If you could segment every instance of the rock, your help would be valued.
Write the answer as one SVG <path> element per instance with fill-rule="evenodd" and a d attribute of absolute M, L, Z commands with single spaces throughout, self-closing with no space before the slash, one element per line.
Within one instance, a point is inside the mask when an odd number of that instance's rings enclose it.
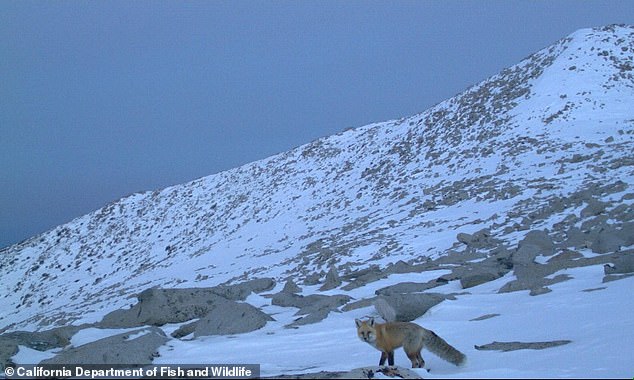
<path fill-rule="evenodd" d="M 604 264 L 604 272 L 606 275 L 617 274 L 623 274 L 630 273 L 634 272 L 634 254 L 628 254 L 628 255 L 617 258 L 613 260 L 612 264 Z"/>
<path fill-rule="evenodd" d="M 488 272 L 486 271 L 471 274 L 467 274 L 460 278 L 460 282 L 463 289 L 472 287 L 491 281 L 495 280 L 501 277 L 498 273 Z"/>
<path fill-rule="evenodd" d="M 237 301 L 243 301 L 252 293 L 259 293 L 272 290 L 275 286 L 275 280 L 271 278 L 260 278 L 232 285 L 221 285 L 210 288 L 211 291 L 227 299 Z"/>
<path fill-rule="evenodd" d="M 295 293 L 299 293 L 303 290 L 291 279 L 288 279 L 284 286 L 282 290 L 282 292 L 287 293 L 291 293 L 291 294 Z"/>
<path fill-rule="evenodd" d="M 555 340 L 557 341 L 535 342 L 499 342 L 495 341 L 491 343 L 479 346 L 477 345 L 473 346 L 478 350 L 497 350 L 506 352 L 511 351 L 525 349 L 532 349 L 539 350 L 547 348 L 555 347 L 571 343 L 571 340 Z"/>
<path fill-rule="evenodd" d="M 19 345 L 25 346 L 40 351 L 46 351 L 55 348 L 62 348 L 70 344 L 70 339 L 76 332 L 90 326 L 85 324 L 78 326 L 65 326 L 43 331 L 37 332 L 17 331 L 4 334 L 0 336 L 1 340 L 12 341 Z"/>
<path fill-rule="evenodd" d="M 548 260 L 548 264 L 549 263 L 565 262 L 575 260 L 581 258 L 585 257 L 584 256 L 578 252 L 566 249 L 562 252 L 552 257 Z"/>
<path fill-rule="evenodd" d="M 342 290 L 349 291 L 354 289 L 360 287 L 367 285 L 367 284 L 378 280 L 387 277 L 388 275 L 376 265 L 373 265 L 368 268 L 353 272 L 346 275 L 344 279 L 349 279 L 352 281 L 341 288 Z"/>
<path fill-rule="evenodd" d="M 199 320 L 194 322 L 195 326 L 193 330 L 194 337 L 214 335 L 230 335 L 244 333 L 254 331 L 265 326 L 268 321 L 273 321 L 274 319 L 257 308 L 247 303 L 230 302 L 223 305 L 219 305 L 211 309 L 209 313 Z"/>
<path fill-rule="evenodd" d="M 165 335 L 162 330 L 156 327 L 149 327 L 116 335 L 63 351 L 54 357 L 43 361 L 39 364 L 64 364 L 68 365 L 79 364 L 117 364 L 146 365 L 151 364 L 153 358 L 157 356 L 157 351 L 159 347 L 166 343 L 168 339 Z"/>
<path fill-rule="evenodd" d="M 398 274 L 415 272 L 419 272 L 419 268 L 413 265 L 407 263 L 401 260 L 398 261 L 392 265 L 388 265 L 385 271 L 386 273 L 393 274 Z"/>
<path fill-rule="evenodd" d="M 473 234 L 462 233 L 458 233 L 456 238 L 460 242 L 466 245 L 470 248 L 478 249 L 485 248 L 490 248 L 499 244 L 499 240 L 493 238 L 489 229 L 485 228 L 478 231 Z"/>
<path fill-rule="evenodd" d="M 306 276 L 304 280 L 303 284 L 307 286 L 317 285 L 319 283 L 321 276 L 321 275 L 317 273 L 313 273 L 311 274 Z"/>
<path fill-rule="evenodd" d="M 97 325 L 106 328 L 119 328 L 136 327 L 148 325 L 161 326 L 168 323 L 179 323 L 194 319 L 203 317 L 217 305 L 233 305 L 225 303 L 228 301 L 243 300 L 252 292 L 260 292 L 272 289 L 276 285 L 272 279 L 264 278 L 233 285 L 224 285 L 207 288 L 189 288 L 167 289 L 153 288 L 147 289 L 137 295 L 138 302 L 129 309 L 116 310 L 106 315 Z"/>
<path fill-rule="evenodd" d="M 583 209 L 582 209 L 580 214 L 582 218 L 592 217 L 600 214 L 604 212 L 606 208 L 609 204 L 599 201 L 595 199 L 587 199 L 587 206 Z"/>
<path fill-rule="evenodd" d="M 518 249 L 517 253 L 513 255 L 514 261 L 515 263 L 520 262 L 532 262 L 535 256 L 540 255 L 551 256 L 554 252 L 554 244 L 551 237 L 547 233 L 546 231 L 534 230 L 527 233 L 523 239 L 518 244 Z"/>
<path fill-rule="evenodd" d="M 168 323 L 179 323 L 205 316 L 215 304 L 223 304 L 230 301 L 216 294 L 212 288 L 196 288 L 168 289 L 150 288 L 137 295 L 138 301 L 132 308 L 116 310 L 106 315 L 97 325 L 106 328 L 121 328 L 136 327 L 148 325 L 161 326 Z"/>
<path fill-rule="evenodd" d="M 330 290 L 336 288 L 341 285 L 342 282 L 338 275 L 337 271 L 335 266 L 331 266 L 326 276 L 325 283 L 318 289 L 321 291 L 325 291 Z"/>
<path fill-rule="evenodd" d="M 305 317 L 298 319 L 289 326 L 292 326 L 317 322 L 327 317 L 330 311 L 334 311 L 350 301 L 352 297 L 345 295 L 335 295 L 329 296 L 316 294 L 305 296 L 283 292 L 272 295 L 271 301 L 272 305 L 287 307 L 295 307 L 299 309 L 295 315 L 304 315 Z M 305 320 L 299 321 L 305 318 Z"/>
<path fill-rule="evenodd" d="M 458 233 L 457 236 L 457 240 L 462 243 L 468 246 L 469 245 L 471 244 L 473 240 L 473 236 L 469 234 L 465 233 Z"/>
<path fill-rule="evenodd" d="M 9 366 L 13 366 L 15 364 L 11 359 L 14 355 L 18 353 L 18 344 L 13 340 L 0 336 L 0 373 L 4 373 L 4 369 Z"/>
<path fill-rule="evenodd" d="M 23 346 L 40 351 L 46 351 L 55 348 L 62 348 L 70 344 L 70 338 L 78 331 L 91 325 L 84 324 L 79 326 L 65 326 L 43 331 L 37 332 L 18 331 L 7 333 L 0 335 L 0 372 L 7 366 L 12 364 L 11 357 L 18 353 L 18 346 Z"/>
<path fill-rule="evenodd" d="M 363 299 L 353 302 L 351 302 L 343 306 L 341 310 L 344 312 L 350 311 L 358 309 L 372 306 L 376 300 L 376 296 L 371 298 L 367 298 Z"/>
<path fill-rule="evenodd" d="M 386 296 L 385 295 L 379 296 L 375 302 L 375 307 L 378 313 L 387 321 L 402 321 L 406 322 L 415 320 L 424 314 L 432 307 L 443 301 L 446 297 L 446 295 L 435 293 L 413 293 L 409 294 L 394 294 Z"/>
<path fill-rule="evenodd" d="M 375 295 L 387 295 L 405 293 L 423 292 L 424 291 L 443 284 L 437 282 L 436 280 L 432 280 L 432 281 L 424 283 L 408 282 L 404 282 L 382 288 L 375 291 Z"/>
<path fill-rule="evenodd" d="M 599 229 L 595 239 L 592 245 L 592 250 L 597 253 L 607 253 L 619 251 L 621 247 L 632 244 L 628 241 L 631 236 L 628 236 L 628 232 L 634 232 L 634 231 L 626 231 L 622 229 L 617 229 L 614 225 L 606 223 L 601 227 Z"/>
<path fill-rule="evenodd" d="M 488 319 L 496 317 L 501 315 L 500 314 L 494 313 L 490 314 L 486 314 L 476 318 L 471 319 L 468 321 L 479 321 Z"/>

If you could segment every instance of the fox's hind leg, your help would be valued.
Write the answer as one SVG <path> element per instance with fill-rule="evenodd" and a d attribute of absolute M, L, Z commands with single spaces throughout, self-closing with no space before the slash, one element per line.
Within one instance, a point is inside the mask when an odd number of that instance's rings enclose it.
<path fill-rule="evenodd" d="M 424 364 L 424 360 L 423 360 L 421 355 L 420 352 L 406 352 L 406 353 L 412 364 L 412 368 L 423 368 Z"/>
<path fill-rule="evenodd" d="M 425 364 L 425 362 L 422 357 L 421 352 L 419 351 L 417 356 L 419 365 L 419 368 L 424 368 Z"/>

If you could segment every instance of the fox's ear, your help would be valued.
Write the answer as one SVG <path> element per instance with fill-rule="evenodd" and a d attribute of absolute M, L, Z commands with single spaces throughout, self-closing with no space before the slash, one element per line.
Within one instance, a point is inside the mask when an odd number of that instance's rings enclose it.
<path fill-rule="evenodd" d="M 357 327 L 357 328 L 361 327 L 362 321 L 358 319 L 355 319 L 355 323 Z"/>
<path fill-rule="evenodd" d="M 368 324 L 370 327 L 374 327 L 375 322 L 374 318 L 370 318 L 368 322 Z"/>

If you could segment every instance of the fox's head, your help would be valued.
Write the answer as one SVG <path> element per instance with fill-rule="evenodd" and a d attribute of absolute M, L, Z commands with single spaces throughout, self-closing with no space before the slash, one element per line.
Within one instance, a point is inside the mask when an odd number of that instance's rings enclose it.
<path fill-rule="evenodd" d="M 355 323 L 357 327 L 357 333 L 359 338 L 363 341 L 370 344 L 374 345 L 376 338 L 376 331 L 374 318 L 370 318 L 369 320 L 365 321 L 359 319 L 355 319 Z"/>

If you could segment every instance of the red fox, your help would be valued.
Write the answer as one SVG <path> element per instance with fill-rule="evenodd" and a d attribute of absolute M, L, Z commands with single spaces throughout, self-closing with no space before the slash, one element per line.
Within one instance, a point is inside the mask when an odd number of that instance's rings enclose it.
<path fill-rule="evenodd" d="M 366 321 L 355 319 L 358 335 L 361 340 L 371 345 L 381 351 L 381 355 L 379 365 L 384 365 L 387 358 L 389 365 L 394 365 L 394 350 L 402 346 L 412 364 L 412 368 L 423 368 L 425 363 L 421 355 L 421 349 L 424 347 L 441 358 L 457 366 L 464 364 L 466 360 L 466 356 L 462 353 L 450 345 L 432 331 L 424 328 L 412 322 L 391 322 L 380 324 L 375 322 L 373 317 Z"/>

